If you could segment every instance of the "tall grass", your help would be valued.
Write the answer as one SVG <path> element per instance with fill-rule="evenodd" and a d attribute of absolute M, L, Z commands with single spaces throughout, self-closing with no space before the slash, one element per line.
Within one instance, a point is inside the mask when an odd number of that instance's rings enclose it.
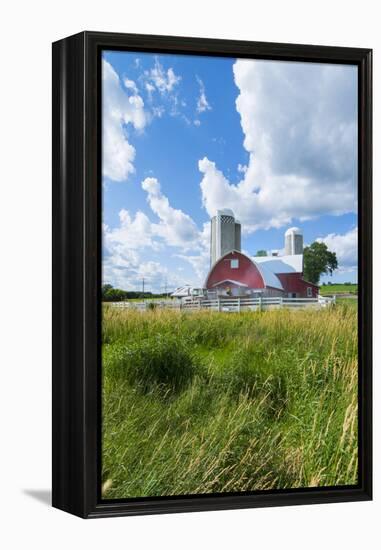
<path fill-rule="evenodd" d="M 231 313 L 184 312 L 157 310 L 143 312 L 105 308 L 103 326 L 103 476 L 106 498 L 246 491 L 269 489 L 357 484 L 357 322 L 355 309 L 343 305 L 331 309 L 295 311 L 283 310 L 235 314 Z"/>

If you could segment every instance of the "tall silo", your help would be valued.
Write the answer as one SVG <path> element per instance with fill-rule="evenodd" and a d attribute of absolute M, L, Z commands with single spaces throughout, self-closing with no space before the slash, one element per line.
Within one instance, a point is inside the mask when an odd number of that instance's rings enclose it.
<path fill-rule="evenodd" d="M 235 250 L 240 252 L 241 250 L 241 223 L 237 220 L 235 220 Z"/>
<path fill-rule="evenodd" d="M 293 227 L 288 229 L 285 233 L 285 255 L 296 255 L 303 254 L 303 235 L 301 230 L 297 227 Z"/>
<path fill-rule="evenodd" d="M 218 210 L 216 216 L 213 217 L 211 221 L 211 266 L 222 256 L 233 250 L 241 251 L 241 226 L 239 222 L 235 220 L 233 212 L 229 209 L 225 209 L 221 210 Z"/>

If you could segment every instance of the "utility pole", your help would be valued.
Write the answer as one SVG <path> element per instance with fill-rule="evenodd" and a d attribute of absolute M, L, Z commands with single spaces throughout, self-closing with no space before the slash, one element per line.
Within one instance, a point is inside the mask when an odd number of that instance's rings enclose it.
<path fill-rule="evenodd" d="M 145 280 L 143 276 L 142 281 L 142 289 L 143 299 L 144 297 L 144 292 Z"/>

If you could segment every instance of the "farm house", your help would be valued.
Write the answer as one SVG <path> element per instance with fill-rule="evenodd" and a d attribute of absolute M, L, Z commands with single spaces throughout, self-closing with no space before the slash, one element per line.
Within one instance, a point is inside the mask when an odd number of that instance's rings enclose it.
<path fill-rule="evenodd" d="M 227 209 L 218 211 L 211 221 L 211 267 L 204 284 L 205 293 L 208 298 L 216 298 L 221 296 L 262 297 L 317 298 L 319 287 L 303 279 L 303 236 L 300 230 L 294 227 L 287 230 L 285 234 L 285 242 L 284 255 L 278 255 L 278 251 L 269 256 L 250 257 L 241 252 L 241 230 L 239 221 L 235 219 L 232 211 Z"/>

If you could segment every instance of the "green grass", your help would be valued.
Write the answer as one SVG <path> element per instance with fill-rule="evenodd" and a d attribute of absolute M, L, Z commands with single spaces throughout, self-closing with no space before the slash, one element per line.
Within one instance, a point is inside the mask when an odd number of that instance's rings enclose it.
<path fill-rule="evenodd" d="M 282 310 L 239 314 L 158 310 L 142 312 L 104 308 L 103 337 L 103 476 L 105 498 L 112 498 L 247 491 L 267 489 L 357 484 L 357 331 L 356 309 L 346 304 L 327 309 L 295 311 Z"/>
<path fill-rule="evenodd" d="M 352 294 L 357 295 L 358 289 L 358 284 L 333 284 L 329 285 L 320 286 L 319 294 L 323 296 L 335 294 L 337 295 L 342 294 Z"/>

